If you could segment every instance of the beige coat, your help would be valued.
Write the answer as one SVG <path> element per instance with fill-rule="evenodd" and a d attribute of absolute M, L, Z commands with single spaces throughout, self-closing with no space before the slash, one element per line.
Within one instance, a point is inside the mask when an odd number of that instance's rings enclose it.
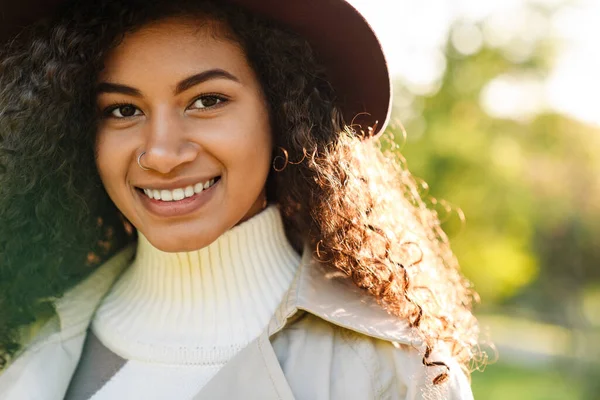
<path fill-rule="evenodd" d="M 420 342 L 411 332 L 406 323 L 389 315 L 370 298 L 365 296 L 347 280 L 327 274 L 320 265 L 311 260 L 307 250 L 292 284 L 264 332 L 221 369 L 213 379 L 193 399 L 304 399 L 309 400 L 342 399 L 442 399 L 455 400 L 472 399 L 469 382 L 454 360 L 441 354 L 434 356 L 449 364 L 451 371 L 450 379 L 442 385 L 432 385 L 431 380 L 442 370 L 423 366 Z M 56 315 L 32 327 L 24 334 L 30 338 L 25 348 L 0 375 L 0 400 L 57 400 L 63 398 L 80 357 L 87 329 L 96 308 L 120 273 L 130 264 L 135 248 L 131 245 L 106 262 L 90 276 L 55 302 Z"/>

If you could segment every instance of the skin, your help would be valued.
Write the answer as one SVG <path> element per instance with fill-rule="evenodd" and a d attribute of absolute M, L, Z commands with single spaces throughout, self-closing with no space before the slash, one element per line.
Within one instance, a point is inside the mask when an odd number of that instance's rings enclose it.
<path fill-rule="evenodd" d="M 126 36 L 123 42 L 106 57 L 104 69 L 99 78 L 98 108 L 100 115 L 96 145 L 98 171 L 109 196 L 126 218 L 158 249 L 169 252 L 191 251 L 207 246 L 232 227 L 260 212 L 266 205 L 265 185 L 271 162 L 272 142 L 267 105 L 261 87 L 240 46 L 228 37 L 226 29 L 197 19 L 171 18 L 150 24 Z M 185 215 L 167 217 L 155 215 L 145 207 L 143 196 L 136 188 L 181 187 L 181 183 L 200 182 L 215 176 L 222 177 L 209 200 L 199 208 Z M 176 91 L 177 86 L 188 77 L 211 70 L 222 71 L 180 91 Z M 125 85 L 138 93 L 122 93 L 114 85 Z M 150 170 L 142 170 L 137 163 L 137 156 L 143 152 L 142 165 Z M 231 77 L 223 77 L 223 71 Z"/>

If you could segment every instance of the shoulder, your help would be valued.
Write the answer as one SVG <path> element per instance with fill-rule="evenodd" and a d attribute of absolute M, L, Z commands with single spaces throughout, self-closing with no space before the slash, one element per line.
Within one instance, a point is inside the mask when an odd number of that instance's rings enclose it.
<path fill-rule="evenodd" d="M 357 398 L 424 399 L 464 400 L 473 398 L 468 380 L 458 364 L 450 357 L 437 354 L 435 359 L 445 362 L 450 368 L 450 380 L 438 385 L 433 385 L 433 379 L 445 370 L 440 367 L 425 367 L 422 362 L 422 353 L 414 346 L 381 339 L 333 324 L 309 313 L 302 313 L 296 319 L 273 337 L 272 342 L 279 361 L 294 393 L 302 393 L 302 398 L 319 398 L 318 391 L 327 387 L 332 398 Z"/>
<path fill-rule="evenodd" d="M 442 351 L 431 355 L 430 359 L 444 362 L 450 369 L 450 379 L 439 385 L 433 385 L 434 378 L 447 370 L 443 367 L 423 365 L 423 352 L 422 340 L 416 331 L 404 320 L 390 314 L 380 306 L 374 298 L 368 295 L 342 274 L 328 269 L 322 264 L 312 259 L 312 251 L 305 249 L 296 277 L 269 325 L 268 330 L 277 358 L 292 389 L 298 398 L 376 398 L 416 400 L 422 399 L 469 400 L 472 396 L 468 380 L 457 363 Z"/>

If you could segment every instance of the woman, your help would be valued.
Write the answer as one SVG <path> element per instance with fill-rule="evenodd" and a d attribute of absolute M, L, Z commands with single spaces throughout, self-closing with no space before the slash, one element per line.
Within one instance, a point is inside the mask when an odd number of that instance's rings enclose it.
<path fill-rule="evenodd" d="M 472 294 L 461 275 L 435 214 L 422 205 L 411 177 L 394 157 L 386 157 L 372 136 L 383 130 L 389 111 L 389 76 L 380 47 L 366 22 L 344 0 L 314 2 L 312 10 L 306 2 L 178 0 L 174 1 L 105 0 L 91 4 L 78 1 L 11 6 L 2 61 L 0 103 L 0 221 L 0 348 L 4 362 L 0 386 L 1 399 L 229 398 L 460 399 L 472 397 L 465 372 L 474 355 L 478 325 L 470 311 Z"/>

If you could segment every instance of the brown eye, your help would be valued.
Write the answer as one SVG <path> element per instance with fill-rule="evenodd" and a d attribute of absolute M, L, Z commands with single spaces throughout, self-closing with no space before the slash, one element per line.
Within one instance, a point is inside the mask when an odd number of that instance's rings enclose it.
<path fill-rule="evenodd" d="M 125 117 L 129 117 L 135 115 L 135 111 L 136 111 L 134 107 L 129 105 L 127 105 L 125 106 L 119 107 L 118 109 L 121 115 Z"/>
<path fill-rule="evenodd" d="M 104 113 L 105 116 L 118 119 L 123 118 L 133 117 L 142 114 L 140 110 L 136 107 L 130 104 L 124 104 L 120 105 L 115 105 L 107 109 Z"/>
<path fill-rule="evenodd" d="M 196 99 L 192 104 L 191 108 L 196 109 L 203 109 L 210 108 L 216 106 L 221 103 L 223 103 L 226 99 L 216 95 L 205 95 Z"/>
<path fill-rule="evenodd" d="M 131 117 L 135 115 L 137 110 L 134 106 L 130 105 L 123 105 L 113 110 L 112 115 L 118 118 L 128 117 Z"/>

